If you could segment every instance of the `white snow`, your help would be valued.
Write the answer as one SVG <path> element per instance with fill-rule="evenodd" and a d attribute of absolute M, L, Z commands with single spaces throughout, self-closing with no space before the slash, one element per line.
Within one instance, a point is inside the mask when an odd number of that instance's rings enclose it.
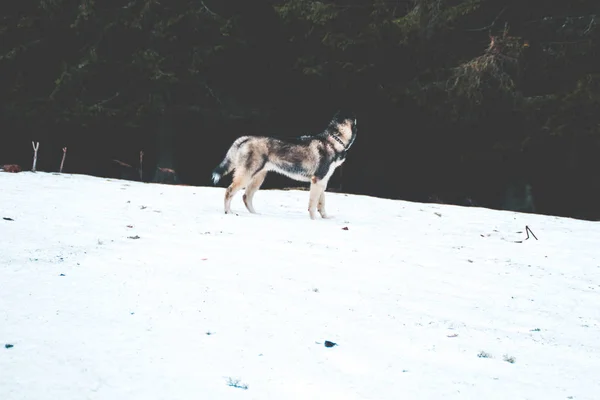
<path fill-rule="evenodd" d="M 415 203 L 362 196 L 327 193 L 327 206 L 334 219 L 311 221 L 307 215 L 308 191 L 258 191 L 254 203 L 260 215 L 248 214 L 238 194 L 232 203 L 237 216 L 222 214 L 224 188 L 156 185 L 77 175 L 23 172 L 18 174 L 0 173 L 0 400 L 167 399 L 600 399 L 600 222 L 454 206 Z M 525 225 L 538 237 L 526 241 Z M 227 385 L 237 380 L 248 389 Z M 324 347 L 324 340 L 334 341 L 338 346 Z M 483 351 L 492 358 L 477 357 Z"/>

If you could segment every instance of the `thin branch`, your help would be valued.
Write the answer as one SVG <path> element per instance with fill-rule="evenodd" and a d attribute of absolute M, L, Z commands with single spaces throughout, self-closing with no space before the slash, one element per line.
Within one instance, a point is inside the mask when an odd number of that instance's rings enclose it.
<path fill-rule="evenodd" d="M 592 15 L 592 17 L 588 26 L 584 32 L 586 35 L 590 33 L 592 29 L 595 24 L 595 15 Z"/>
<path fill-rule="evenodd" d="M 529 24 L 539 22 L 545 22 L 557 20 L 562 19 L 574 19 L 583 18 L 588 15 L 582 16 L 584 15 L 563 15 L 559 16 L 547 16 L 543 18 L 534 20 L 524 21 L 523 24 Z M 594 18 L 596 17 L 596 14 L 591 14 L 591 17 Z"/>
<path fill-rule="evenodd" d="M 205 1 L 200 1 L 200 3 L 204 8 L 209 13 L 214 17 L 218 17 L 218 15 L 209 9 L 204 2 Z"/>
<path fill-rule="evenodd" d="M 116 92 L 114 95 L 93 105 L 92 107 L 97 107 L 102 106 L 120 96 L 120 92 Z"/>
<path fill-rule="evenodd" d="M 60 166 L 59 172 L 62 173 L 67 151 L 67 147 L 64 147 L 62 148 L 63 154 Z"/>
<path fill-rule="evenodd" d="M 466 29 L 466 31 L 482 31 L 489 30 L 494 27 L 494 26 L 503 13 L 506 11 L 507 7 L 504 7 L 495 18 L 492 22 L 491 24 L 482 28 Z"/>
<path fill-rule="evenodd" d="M 211 96 L 220 104 L 222 104 L 222 101 L 220 99 L 214 92 L 207 84 L 204 84 L 205 87 L 208 91 Z"/>
<path fill-rule="evenodd" d="M 591 41 L 588 39 L 583 39 L 585 40 L 571 41 L 552 41 L 540 42 L 540 44 L 575 44 L 584 43 L 588 43 Z"/>
<path fill-rule="evenodd" d="M 143 181 L 143 158 L 144 152 L 142 151 L 144 150 L 140 151 L 140 155 L 139 162 L 140 166 L 139 167 L 139 171 L 140 181 L 144 182 Z"/>
<path fill-rule="evenodd" d="M 133 168 L 132 166 L 119 160 L 115 159 L 111 160 L 118 165 L 122 167 L 129 168 Z"/>
<path fill-rule="evenodd" d="M 39 142 L 35 143 L 32 140 L 32 145 L 34 152 L 34 157 L 33 161 L 32 172 L 36 172 L 37 157 L 38 153 L 39 146 Z"/>

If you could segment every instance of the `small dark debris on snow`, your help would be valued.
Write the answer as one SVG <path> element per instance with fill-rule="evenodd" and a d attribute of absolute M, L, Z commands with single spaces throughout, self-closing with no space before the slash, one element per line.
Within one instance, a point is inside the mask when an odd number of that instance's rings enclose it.
<path fill-rule="evenodd" d="M 346 231 L 350 229 L 346 226 L 347 227 L 343 227 L 342 230 L 346 230 Z"/>
<path fill-rule="evenodd" d="M 480 358 L 492 358 L 492 355 L 484 351 L 481 351 L 476 355 Z"/>
<path fill-rule="evenodd" d="M 58 276 L 66 276 L 66 275 L 62 273 Z"/>
<path fill-rule="evenodd" d="M 324 346 L 330 348 L 338 345 L 336 344 L 338 343 L 335 343 L 327 340 L 324 342 Z"/>
<path fill-rule="evenodd" d="M 133 228 L 133 225 L 127 225 L 127 228 Z"/>
<path fill-rule="evenodd" d="M 442 214 L 438 212 L 435 212 L 433 213 L 439 217 L 443 216 L 442 215 Z"/>
<path fill-rule="evenodd" d="M 214 334 L 213 332 L 209 331 L 208 330 L 205 334 L 208 336 L 210 336 Z"/>
<path fill-rule="evenodd" d="M 143 205 L 139 208 L 142 210 L 147 208 L 147 206 L 143 206 Z"/>
<path fill-rule="evenodd" d="M 128 236 L 129 239 L 138 239 L 141 237 L 137 235 L 134 236 Z"/>
<path fill-rule="evenodd" d="M 473 260 L 468 259 L 467 261 L 470 263 L 473 263 Z"/>
<path fill-rule="evenodd" d="M 8 349 L 10 349 L 11 348 L 15 346 L 11 344 L 5 344 L 5 348 Z"/>
<path fill-rule="evenodd" d="M 503 357 L 503 360 L 509 363 L 514 364 L 516 361 L 515 357 L 509 356 L 505 354 Z"/>
<path fill-rule="evenodd" d="M 9 221 L 13 221 L 15 220 L 9 217 L 3 217 L 3 220 Z"/>
<path fill-rule="evenodd" d="M 229 379 L 228 377 L 227 384 L 228 386 L 242 389 L 247 390 L 249 386 L 247 384 L 243 383 L 242 383 L 240 379 L 234 379 L 230 377 Z"/>

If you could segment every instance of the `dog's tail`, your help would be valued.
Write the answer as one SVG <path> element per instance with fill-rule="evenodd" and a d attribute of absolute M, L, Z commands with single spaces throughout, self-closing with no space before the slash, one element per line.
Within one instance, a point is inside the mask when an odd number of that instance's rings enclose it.
<path fill-rule="evenodd" d="M 247 141 L 250 137 L 245 136 L 239 138 L 233 143 L 222 162 L 212 171 L 212 178 L 213 184 L 217 184 L 222 177 L 228 174 L 233 170 L 234 160 L 241 145 Z"/>
<path fill-rule="evenodd" d="M 227 175 L 230 171 L 231 163 L 227 156 L 213 171 L 212 174 L 212 179 L 214 186 L 218 183 L 222 176 Z"/>

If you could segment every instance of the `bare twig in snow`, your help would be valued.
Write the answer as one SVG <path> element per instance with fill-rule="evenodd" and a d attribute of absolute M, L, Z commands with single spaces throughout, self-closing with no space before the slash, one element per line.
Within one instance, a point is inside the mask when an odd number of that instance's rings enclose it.
<path fill-rule="evenodd" d="M 505 354 L 503 357 L 503 360 L 509 363 L 514 364 L 516 361 L 515 357 Z"/>
<path fill-rule="evenodd" d="M 38 153 L 39 146 L 39 142 L 34 143 L 32 140 L 32 145 L 34 152 L 34 157 L 33 161 L 32 172 L 36 172 L 37 157 Z"/>
<path fill-rule="evenodd" d="M 62 148 L 63 154 L 60 166 L 59 172 L 62 173 L 67 151 L 67 147 L 64 147 Z"/>
<path fill-rule="evenodd" d="M 247 390 L 249 386 L 247 386 L 249 385 L 240 381 L 242 380 L 238 379 L 234 379 L 230 377 L 227 380 L 227 385 L 231 387 L 238 388 L 245 390 Z"/>
<path fill-rule="evenodd" d="M 526 226 L 526 230 L 527 236 L 525 240 L 528 240 L 529 238 L 529 234 L 530 232 L 532 236 L 537 240 L 538 240 L 534 233 L 531 230 L 528 226 Z"/>

